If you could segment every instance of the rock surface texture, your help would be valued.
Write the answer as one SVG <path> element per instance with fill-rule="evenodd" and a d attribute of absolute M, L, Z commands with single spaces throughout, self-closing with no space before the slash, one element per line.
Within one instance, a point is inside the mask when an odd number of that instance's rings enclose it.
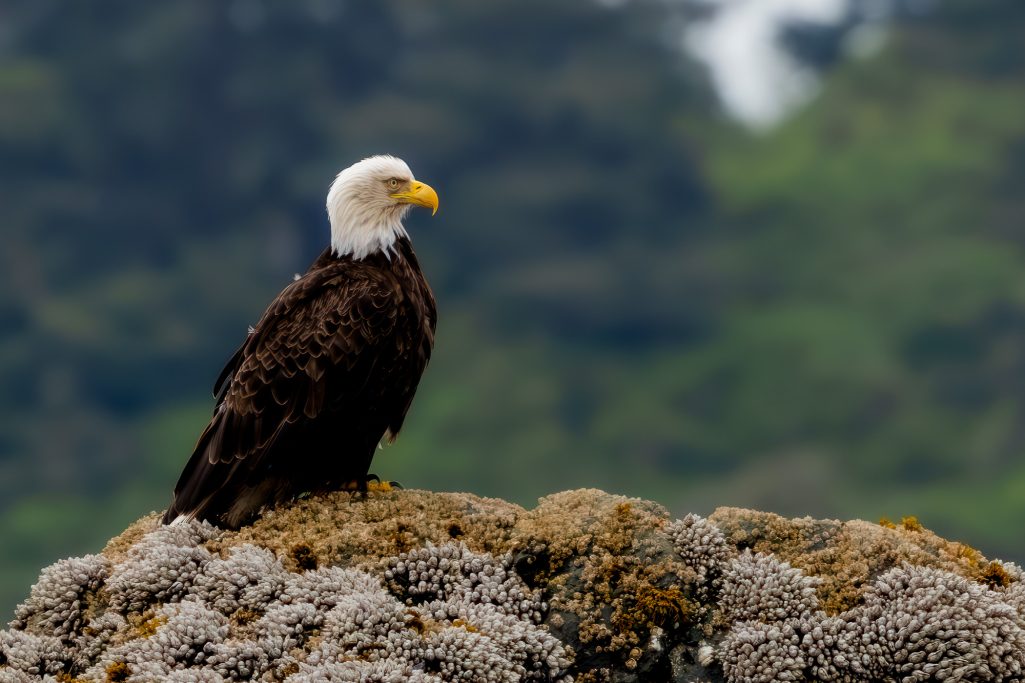
<path fill-rule="evenodd" d="M 341 493 L 295 501 L 235 533 L 196 523 L 161 528 L 154 513 L 135 523 L 97 555 L 63 560 L 45 569 L 7 630 L 0 633 L 0 682 L 147 681 L 429 682 L 450 681 L 671 682 L 878 681 L 1025 681 L 1025 575 L 1016 565 L 987 560 L 968 546 L 941 539 L 909 519 L 899 525 L 796 519 L 734 508 L 674 520 L 656 503 L 580 489 L 543 498 L 534 510 L 474 495 L 403 491 L 357 495 Z"/>

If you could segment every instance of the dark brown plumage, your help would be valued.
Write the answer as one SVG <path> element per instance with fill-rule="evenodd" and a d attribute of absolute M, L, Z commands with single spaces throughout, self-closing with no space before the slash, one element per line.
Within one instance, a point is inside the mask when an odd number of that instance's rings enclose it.
<path fill-rule="evenodd" d="M 216 408 L 176 486 L 172 503 L 163 518 L 167 524 L 181 517 L 205 519 L 222 526 L 236 527 L 247 522 L 265 505 L 278 503 L 303 493 L 364 484 L 373 455 L 381 439 L 398 434 L 432 350 L 436 320 L 435 301 L 407 237 L 401 235 L 387 251 L 375 251 L 361 260 L 326 249 L 305 275 L 290 285 L 275 299 L 215 382 Z"/>

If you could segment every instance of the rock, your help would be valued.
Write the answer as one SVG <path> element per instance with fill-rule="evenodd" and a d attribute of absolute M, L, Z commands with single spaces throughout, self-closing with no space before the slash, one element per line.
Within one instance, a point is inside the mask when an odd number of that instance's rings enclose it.
<path fill-rule="evenodd" d="M 374 492 L 365 497 L 342 492 L 303 499 L 267 512 L 253 524 L 234 533 L 198 523 L 161 528 L 156 514 L 140 519 L 97 555 L 62 561 L 45 570 L 0 640 L 0 681 L 88 681 L 471 681 L 684 682 L 688 681 L 1025 680 L 1025 582 L 1018 566 L 986 560 L 968 546 L 943 540 L 908 519 L 902 526 L 788 518 L 725 507 L 706 519 L 691 514 L 676 521 L 657 503 L 580 489 L 545 497 L 533 510 L 473 495 L 416 491 Z"/>

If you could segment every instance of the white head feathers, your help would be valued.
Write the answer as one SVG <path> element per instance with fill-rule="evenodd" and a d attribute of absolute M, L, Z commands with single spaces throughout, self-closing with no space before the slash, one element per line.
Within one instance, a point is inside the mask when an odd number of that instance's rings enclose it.
<path fill-rule="evenodd" d="M 358 162 L 340 172 L 330 187 L 326 204 L 331 227 L 331 244 L 336 255 L 349 255 L 358 260 L 376 252 L 388 250 L 399 236 L 408 236 L 402 223 L 412 204 L 396 197 L 397 191 L 410 186 L 414 179 L 411 171 L 405 162 L 393 156 L 373 156 Z"/>

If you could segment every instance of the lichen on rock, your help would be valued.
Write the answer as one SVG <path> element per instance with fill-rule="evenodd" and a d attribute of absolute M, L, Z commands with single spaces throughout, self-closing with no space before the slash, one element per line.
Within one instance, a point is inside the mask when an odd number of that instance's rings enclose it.
<path fill-rule="evenodd" d="M 988 560 L 962 544 L 948 542 L 917 526 L 786 518 L 724 507 L 706 519 L 693 514 L 674 521 L 660 505 L 586 489 L 548 496 L 533 510 L 471 495 L 400 491 L 363 496 L 341 493 L 307 498 L 267 512 L 252 525 L 234 533 L 197 522 L 162 528 L 153 514 L 139 521 L 97 555 L 63 560 L 46 569 L 0 639 L 0 682 L 285 681 L 292 683 L 342 681 L 622 682 L 921 681 L 1025 681 L 1025 576 L 1017 565 Z"/>

